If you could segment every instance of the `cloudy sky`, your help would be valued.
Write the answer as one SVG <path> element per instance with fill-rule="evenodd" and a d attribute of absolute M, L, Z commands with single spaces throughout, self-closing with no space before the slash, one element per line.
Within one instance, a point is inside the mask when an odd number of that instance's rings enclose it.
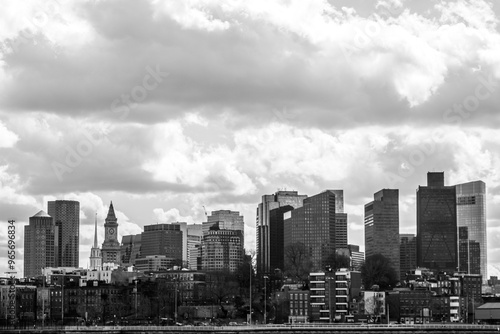
<path fill-rule="evenodd" d="M 299 0 L 247 1 L 242 0 L 130 1 L 11 1 L 3 2 L 0 17 L 0 214 L 3 222 L 16 218 L 18 247 L 17 270 L 22 273 L 23 227 L 32 215 L 47 207 L 47 200 L 74 199 L 81 201 L 80 265 L 86 268 L 93 236 L 93 216 L 98 212 L 100 243 L 103 238 L 103 221 L 111 199 L 118 214 L 120 235 L 140 233 L 145 224 L 180 221 L 202 223 L 206 211 L 228 209 L 241 211 L 245 218 L 246 248 L 255 248 L 255 209 L 262 195 L 281 189 L 295 190 L 312 196 L 326 189 L 344 189 L 346 211 L 349 215 L 349 242 L 363 245 L 363 206 L 382 188 L 400 188 L 400 232 L 415 233 L 416 215 L 415 192 L 418 185 L 425 185 L 427 171 L 444 171 L 447 185 L 482 179 L 487 184 L 487 197 L 489 274 L 500 274 L 500 25 L 500 4 L 492 1 L 364 0 L 303 1 Z M 6 270 L 6 223 L 0 237 L 0 269 Z"/>

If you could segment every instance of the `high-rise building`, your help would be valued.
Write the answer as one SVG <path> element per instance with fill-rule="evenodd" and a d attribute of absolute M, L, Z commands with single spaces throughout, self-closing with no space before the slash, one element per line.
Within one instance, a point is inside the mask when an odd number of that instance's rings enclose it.
<path fill-rule="evenodd" d="M 456 186 L 444 186 L 444 172 L 429 172 L 427 175 L 427 186 L 419 186 L 417 193 L 417 266 L 423 267 L 438 271 L 442 271 L 452 273 L 457 269 L 457 250 L 458 246 L 457 233 L 458 235 L 457 224 Z"/>
<path fill-rule="evenodd" d="M 207 216 L 207 221 L 202 224 L 203 235 L 208 234 L 210 227 L 217 223 L 220 229 L 231 230 L 235 230 L 244 232 L 244 218 L 238 211 L 224 210 L 211 211 L 211 215 Z"/>
<path fill-rule="evenodd" d="M 416 238 L 415 234 L 400 234 L 400 279 L 404 280 L 407 273 L 409 273 L 417 268 L 416 251 Z"/>
<path fill-rule="evenodd" d="M 270 211 L 279 207 L 289 205 L 295 209 L 301 207 L 304 199 L 307 198 L 307 195 L 299 195 L 297 191 L 279 191 L 274 194 L 262 196 L 262 202 L 258 205 L 256 215 L 256 224 L 257 262 L 257 271 L 260 273 L 270 272 L 270 265 L 271 259 L 270 248 L 271 246 L 269 232 Z"/>
<path fill-rule="evenodd" d="M 465 226 L 468 228 L 468 239 L 479 243 L 480 251 L 480 272 L 485 283 L 487 276 L 487 248 L 486 225 L 486 184 L 482 181 L 475 181 L 462 184 L 456 185 L 457 221 L 458 227 Z M 477 261 L 475 258 L 473 261 Z"/>
<path fill-rule="evenodd" d="M 113 204 L 111 201 L 108 211 L 104 226 L 105 228 L 105 239 L 102 245 L 102 252 L 101 250 L 103 264 L 112 263 L 120 265 L 121 264 L 120 245 L 118 239 L 118 225 L 116 216 L 114 210 Z"/>
<path fill-rule="evenodd" d="M 347 248 L 347 231 L 343 231 L 340 233 L 344 238 L 340 241 L 341 247 L 337 247 L 339 230 L 340 229 L 336 224 L 338 218 L 338 214 L 335 208 L 340 208 L 339 197 L 336 201 L 336 192 L 331 190 L 327 190 L 319 194 L 304 199 L 303 206 L 285 213 L 284 220 L 284 242 L 285 250 L 289 245 L 298 244 L 303 245 L 308 257 L 312 260 L 313 270 L 323 270 L 325 266 L 329 256 L 335 254 L 337 248 Z M 342 225 L 345 230 L 347 230 L 347 225 Z"/>
<path fill-rule="evenodd" d="M 279 269 L 284 270 L 284 215 L 285 213 L 293 210 L 293 207 L 289 205 L 286 205 L 269 211 L 269 229 L 270 245 L 269 249 L 270 253 L 270 269 L 273 273 L 275 269 Z"/>
<path fill-rule="evenodd" d="M 470 240 L 467 226 L 459 226 L 459 262 L 459 271 L 468 274 L 481 275 L 481 254 L 480 243 L 474 240 Z"/>
<path fill-rule="evenodd" d="M 80 205 L 79 201 L 65 200 L 48 201 L 48 215 L 53 218 L 57 229 L 58 239 L 56 242 L 56 266 L 61 267 L 79 267 L 79 229 L 80 221 L 79 217 L 80 209 Z"/>
<path fill-rule="evenodd" d="M 141 240 L 142 234 L 137 234 L 135 235 L 126 235 L 122 237 L 121 244 L 120 252 L 121 258 L 121 264 L 124 266 L 133 266 L 136 259 L 141 257 Z"/>
<path fill-rule="evenodd" d="M 203 240 L 201 245 L 202 249 L 202 270 L 207 271 L 228 271 L 234 273 L 243 264 L 243 235 L 242 231 L 236 230 L 221 230 L 215 225 L 203 236 Z"/>
<path fill-rule="evenodd" d="M 203 237 L 202 224 L 193 224 L 191 225 L 187 225 L 187 268 L 194 270 L 198 270 L 198 267 L 201 271 L 201 258 L 199 261 L 197 257 L 201 257 L 200 250 L 202 239 Z"/>
<path fill-rule="evenodd" d="M 183 243 L 182 245 L 183 235 L 180 224 L 156 224 L 144 226 L 144 231 L 141 238 L 141 258 L 146 258 L 147 256 L 162 255 L 166 256 L 168 258 L 176 259 L 178 264 L 182 263 Z"/>
<path fill-rule="evenodd" d="M 101 251 L 98 245 L 97 228 L 97 218 L 96 216 L 95 222 L 95 226 L 94 243 L 91 249 L 90 258 L 90 269 L 93 270 L 98 270 L 102 269 L 102 256 Z"/>
<path fill-rule="evenodd" d="M 350 258 L 351 269 L 355 271 L 360 271 L 365 259 L 365 253 L 360 251 L 360 249 L 359 245 L 355 245 L 349 244 L 348 247 Z"/>
<path fill-rule="evenodd" d="M 399 191 L 396 189 L 382 189 L 374 194 L 374 200 L 365 205 L 365 216 L 364 220 L 365 228 L 365 253 L 367 257 L 377 254 L 381 254 L 390 261 L 397 274 L 399 280 L 400 270 L 400 255 L 399 222 Z"/>
<path fill-rule="evenodd" d="M 36 214 L 29 218 L 29 225 L 26 225 L 24 229 L 25 234 L 24 241 L 24 277 L 34 277 L 42 275 L 42 268 L 55 266 L 56 252 L 55 246 L 56 244 L 58 231 L 55 226 L 53 218 L 42 210 Z"/>

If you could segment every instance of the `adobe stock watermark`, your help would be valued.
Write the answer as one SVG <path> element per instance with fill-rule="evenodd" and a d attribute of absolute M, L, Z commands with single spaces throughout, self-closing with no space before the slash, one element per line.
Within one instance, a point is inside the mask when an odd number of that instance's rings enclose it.
<path fill-rule="evenodd" d="M 49 21 L 56 19 L 61 12 L 61 6 L 58 0 L 51 0 L 42 2 L 42 5 L 37 8 L 33 15 L 25 18 L 24 20 L 28 26 L 19 32 L 19 37 L 12 40 L 8 40 L 6 43 L 10 49 L 15 52 L 19 51 L 20 47 L 24 44 L 33 43 L 36 35 L 41 31 L 43 27 L 47 25 Z"/>
<path fill-rule="evenodd" d="M 490 74 L 487 78 L 479 74 L 478 79 L 479 82 L 476 86 L 473 93 L 465 97 L 461 103 L 456 103 L 451 107 L 445 110 L 442 117 L 445 124 L 459 126 L 463 123 L 463 121 L 470 118 L 478 109 L 482 101 L 487 100 L 494 92 L 497 88 L 498 84 Z M 435 153 L 436 149 L 436 145 L 440 137 L 438 131 L 434 130 L 431 135 L 429 141 L 421 143 L 420 145 L 409 153 L 407 157 L 402 157 L 397 174 L 390 172 L 386 173 L 386 178 L 391 188 L 395 188 L 397 184 L 404 182 L 409 177 L 414 174 L 416 167 L 423 165 L 428 157 Z"/>
<path fill-rule="evenodd" d="M 127 93 L 121 94 L 119 98 L 114 99 L 111 103 L 110 110 L 119 117 L 120 120 L 125 120 L 129 115 L 131 110 L 135 109 L 141 102 L 145 101 L 151 91 L 156 90 L 169 74 L 168 72 L 161 71 L 158 64 L 155 69 L 152 69 L 149 65 L 145 69 L 147 74 L 144 75 L 141 84 L 135 86 Z M 62 182 L 65 174 L 72 173 L 83 162 L 84 158 L 88 157 L 94 152 L 94 148 L 102 144 L 107 137 L 107 133 L 90 133 L 87 129 L 83 129 L 83 138 L 73 147 L 64 144 L 64 149 L 66 154 L 63 161 L 52 161 L 51 165 L 54 172 L 59 181 Z"/>

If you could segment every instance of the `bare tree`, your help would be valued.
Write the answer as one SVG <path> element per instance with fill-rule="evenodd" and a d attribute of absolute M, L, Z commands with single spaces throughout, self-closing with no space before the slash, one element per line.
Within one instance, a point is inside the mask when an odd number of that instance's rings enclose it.
<path fill-rule="evenodd" d="M 306 248 L 304 244 L 300 242 L 296 242 L 288 245 L 284 248 L 285 271 L 288 275 L 288 276 L 299 280 L 300 281 L 305 281 L 307 278 L 313 266 L 313 264 L 310 258 Z"/>

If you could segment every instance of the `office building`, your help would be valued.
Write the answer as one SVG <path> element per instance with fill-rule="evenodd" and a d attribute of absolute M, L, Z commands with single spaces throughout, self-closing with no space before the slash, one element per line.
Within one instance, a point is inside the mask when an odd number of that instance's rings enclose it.
<path fill-rule="evenodd" d="M 355 271 L 360 271 L 365 259 L 365 253 L 360 251 L 360 249 L 359 245 L 355 245 L 349 244 L 348 247 L 350 259 L 351 269 Z"/>
<path fill-rule="evenodd" d="M 135 235 L 126 235 L 122 237 L 121 244 L 121 248 L 120 252 L 122 265 L 126 267 L 134 265 L 136 259 L 141 257 L 141 242 L 142 234 L 137 234 Z"/>
<path fill-rule="evenodd" d="M 365 253 L 367 257 L 377 254 L 381 254 L 390 261 L 397 274 L 399 280 L 400 270 L 400 260 L 399 217 L 399 191 L 396 189 L 383 189 L 374 194 L 374 200 L 365 205 L 365 216 L 364 220 L 365 230 Z"/>
<path fill-rule="evenodd" d="M 419 186 L 417 193 L 417 266 L 428 268 L 432 270 L 451 273 L 455 271 L 457 267 L 458 242 L 456 194 L 456 186 L 444 186 L 444 172 L 429 172 L 427 175 L 427 186 Z"/>
<path fill-rule="evenodd" d="M 141 258 L 146 258 L 147 256 L 162 255 L 166 256 L 168 258 L 176 259 L 179 264 L 182 263 L 182 258 L 183 246 L 182 242 L 183 238 L 183 234 L 181 230 L 181 226 L 178 224 L 155 224 L 144 226 L 144 231 L 141 238 Z"/>
<path fill-rule="evenodd" d="M 56 255 L 57 230 L 53 218 L 42 210 L 33 216 L 29 218 L 29 225 L 25 226 L 24 231 L 25 235 L 24 240 L 24 277 L 28 278 L 42 275 L 42 268 L 48 267 L 52 267 L 55 265 Z"/>
<path fill-rule="evenodd" d="M 211 215 L 207 216 L 207 221 L 202 224 L 203 235 L 208 234 L 209 228 L 218 222 L 219 229 L 231 230 L 240 231 L 244 232 L 244 218 L 238 211 L 224 210 L 211 211 Z"/>
<path fill-rule="evenodd" d="M 406 275 L 417 268 L 416 257 L 416 238 L 415 234 L 400 234 L 400 279 L 401 281 L 405 280 Z"/>
<path fill-rule="evenodd" d="M 119 265 L 121 264 L 120 245 L 118 238 L 118 225 L 116 216 L 114 210 L 113 204 L 111 201 L 108 211 L 104 226 L 105 228 L 105 239 L 102 245 L 102 249 L 101 251 L 103 264 L 107 264 L 112 263 Z"/>
<path fill-rule="evenodd" d="M 273 273 L 275 269 L 279 269 L 284 270 L 284 214 L 289 211 L 293 210 L 293 206 L 286 205 L 269 211 L 269 229 L 270 245 L 269 249 L 270 255 L 270 269 Z"/>
<path fill-rule="evenodd" d="M 244 253 L 243 244 L 243 238 L 242 231 L 236 230 L 224 230 L 218 229 L 217 225 L 214 225 L 203 238 L 201 246 L 202 260 L 202 270 L 207 271 L 227 271 L 233 273 L 242 265 Z"/>
<path fill-rule="evenodd" d="M 481 275 L 481 254 L 480 243 L 474 240 L 470 240 L 467 226 L 459 226 L 459 233 L 459 271 L 468 274 Z"/>
<path fill-rule="evenodd" d="M 79 217 L 80 211 L 80 205 L 79 201 L 65 200 L 48 201 L 48 215 L 53 218 L 57 229 L 56 254 L 56 266 L 63 267 L 79 267 L 79 231 L 80 221 Z"/>
<path fill-rule="evenodd" d="M 265 273 L 270 272 L 270 255 L 271 257 L 270 249 L 271 245 L 270 241 L 269 228 L 270 217 L 269 212 L 272 210 L 282 206 L 290 205 L 295 209 L 301 207 L 304 199 L 307 198 L 307 195 L 299 195 L 297 191 L 279 191 L 274 194 L 262 196 L 262 202 L 258 205 L 256 213 L 256 222 L 257 264 L 257 273 Z"/>
<path fill-rule="evenodd" d="M 201 253 L 200 249 L 203 237 L 202 225 L 200 224 L 187 225 L 187 268 L 194 270 L 201 270 Z"/>
<path fill-rule="evenodd" d="M 464 226 L 468 228 L 468 239 L 479 243 L 480 251 L 480 269 L 484 282 L 485 282 L 488 276 L 487 271 L 487 247 L 486 224 L 486 184 L 482 181 L 475 181 L 462 184 L 456 185 L 457 221 L 457 226 L 459 227 Z"/>
<path fill-rule="evenodd" d="M 312 260 L 313 270 L 323 270 L 326 264 L 328 257 L 336 252 L 338 239 L 337 234 L 342 234 L 341 244 L 342 248 L 347 248 L 347 225 L 341 225 L 346 230 L 339 233 L 339 228 L 336 224 L 338 217 L 336 210 L 341 208 L 338 197 L 336 203 L 336 193 L 331 190 L 327 190 L 319 194 L 304 199 L 303 206 L 285 213 L 284 220 L 284 244 L 285 248 L 290 245 L 297 244 L 303 244 L 308 258 Z"/>

